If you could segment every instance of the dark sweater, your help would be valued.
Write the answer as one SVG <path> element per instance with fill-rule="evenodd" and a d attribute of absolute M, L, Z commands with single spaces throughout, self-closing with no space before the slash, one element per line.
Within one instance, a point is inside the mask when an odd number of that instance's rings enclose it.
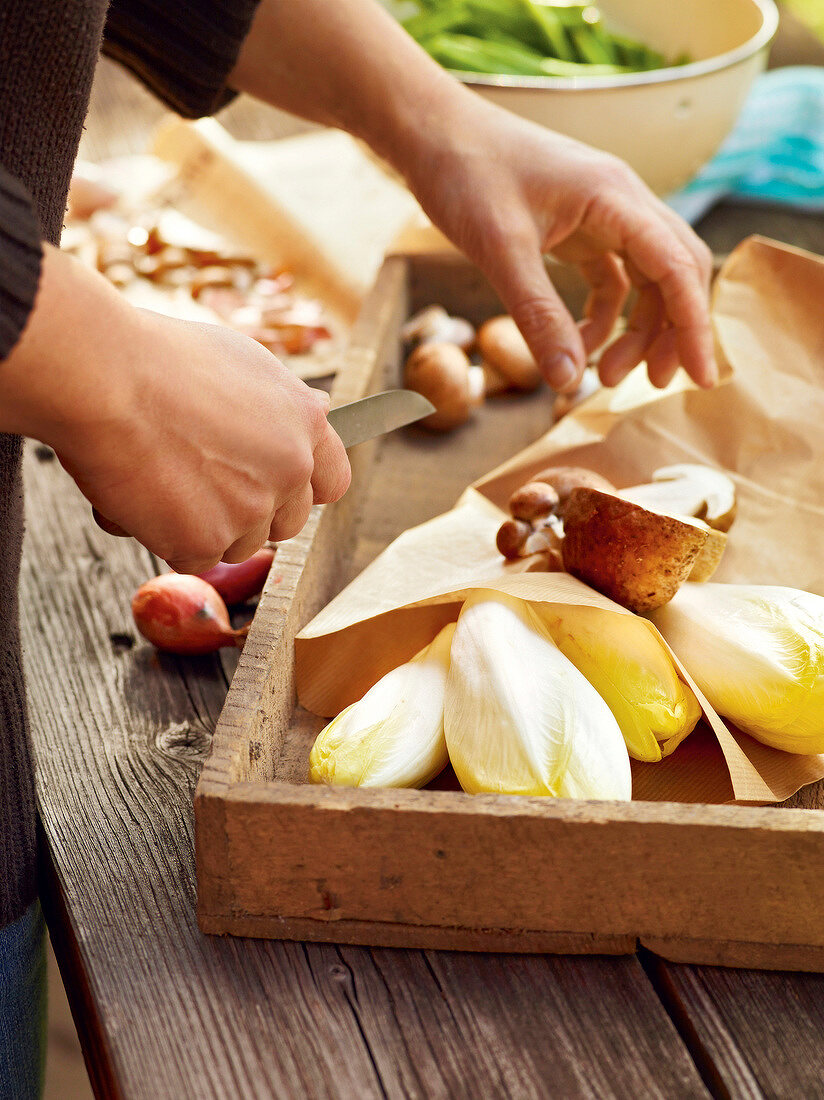
<path fill-rule="evenodd" d="M 107 0 L 1 0 L 0 5 L 0 361 L 10 353 L 25 325 L 36 296 L 42 239 L 57 245 L 61 231 L 68 187 L 85 116 L 97 57 L 101 49 L 128 67 L 170 106 L 188 118 L 208 114 L 227 103 L 233 94 L 224 86 L 251 21 L 258 0 L 113 0 L 110 7 Z M 0 929 L 19 917 L 35 896 L 35 805 L 19 638 L 17 586 L 23 527 L 23 502 L 20 475 L 21 439 L 0 433 Z"/>

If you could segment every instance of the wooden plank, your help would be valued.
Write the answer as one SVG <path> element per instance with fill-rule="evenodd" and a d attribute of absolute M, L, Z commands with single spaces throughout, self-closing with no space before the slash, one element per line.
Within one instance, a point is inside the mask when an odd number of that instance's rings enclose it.
<path fill-rule="evenodd" d="M 714 1096 L 751 1100 L 779 1097 L 821 1097 L 824 1078 L 824 999 L 824 977 L 819 974 L 789 974 L 757 970 L 741 970 L 652 962 L 647 969 Z"/>
<path fill-rule="evenodd" d="M 406 1021 L 405 1039 L 415 1051 L 414 1077 L 409 1076 L 405 1058 L 395 1062 L 396 1052 L 384 1043 L 374 1044 L 376 1063 L 390 1097 L 413 1096 L 424 1098 L 509 1097 L 521 1100 L 543 1100 L 547 1097 L 579 1098 L 700 1097 L 709 1095 L 694 1070 L 673 1047 L 671 1024 L 649 1000 L 649 989 L 638 983 L 635 958 L 574 960 L 556 959 L 374 950 L 370 954 L 376 968 L 365 973 L 359 991 L 359 1017 L 365 1032 L 370 1035 L 386 1014 Z M 339 955 L 347 967 L 361 954 L 354 948 L 342 948 Z"/>
<path fill-rule="evenodd" d="M 644 803 L 612 804 L 480 795 L 470 799 L 455 792 L 314 788 L 303 784 L 235 784 L 220 802 L 225 832 L 224 897 L 228 930 L 231 917 L 259 918 L 258 926 L 273 935 L 284 934 L 286 921 L 318 922 L 318 935 L 337 940 L 339 922 L 372 922 L 376 935 L 390 925 L 393 943 L 425 944 L 426 928 L 465 930 L 483 947 L 482 929 L 498 940 L 507 932 L 527 951 L 539 932 L 591 933 L 597 937 L 624 936 L 824 946 L 824 885 L 809 871 L 824 861 L 824 819 L 811 811 Z M 220 912 L 203 909 L 216 929 Z"/>
<path fill-rule="evenodd" d="M 821 1097 L 824 1078 L 824 1001 L 824 950 L 796 944 L 743 944 L 737 941 L 679 942 L 662 938 L 645 938 L 644 945 L 653 954 L 645 957 L 646 970 L 714 1096 L 753 1100 L 769 1097 Z M 821 810 L 824 806 L 824 782 L 801 789 L 785 806 Z M 811 877 L 818 876 L 818 865 L 811 865 Z M 704 965 L 678 965 L 685 960 Z"/>

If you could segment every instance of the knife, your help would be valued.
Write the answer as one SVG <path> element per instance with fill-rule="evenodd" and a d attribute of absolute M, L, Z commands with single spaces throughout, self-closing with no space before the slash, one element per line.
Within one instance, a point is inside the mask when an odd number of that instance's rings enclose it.
<path fill-rule="evenodd" d="M 415 391 L 403 389 L 387 390 L 332 409 L 328 414 L 328 422 L 341 439 L 347 449 L 372 438 L 417 421 L 435 411 L 434 405 L 427 399 Z M 128 533 L 93 508 L 93 517 L 100 528 L 111 535 L 128 537 Z"/>
<path fill-rule="evenodd" d="M 419 420 L 436 410 L 430 401 L 415 391 L 404 389 L 392 389 L 331 409 L 328 415 L 328 422 L 341 439 L 347 449 L 367 440 Z"/>

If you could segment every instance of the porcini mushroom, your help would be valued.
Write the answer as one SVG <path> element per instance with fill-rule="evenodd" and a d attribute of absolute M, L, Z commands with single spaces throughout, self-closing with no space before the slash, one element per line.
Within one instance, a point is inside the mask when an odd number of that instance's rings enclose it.
<path fill-rule="evenodd" d="M 709 528 L 699 521 L 684 519 L 646 509 L 619 496 L 589 488 L 575 488 L 567 500 L 564 519 L 563 561 L 567 571 L 622 605 L 638 613 L 650 611 L 667 603 L 690 574 L 707 541 Z"/>

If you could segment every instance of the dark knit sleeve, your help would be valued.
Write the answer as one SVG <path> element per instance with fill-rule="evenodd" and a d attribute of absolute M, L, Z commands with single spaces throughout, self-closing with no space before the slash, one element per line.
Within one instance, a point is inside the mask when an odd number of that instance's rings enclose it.
<path fill-rule="evenodd" d="M 19 181 L 0 166 L 0 360 L 5 359 L 16 343 L 27 321 L 35 300 L 40 274 L 42 250 L 40 229 L 29 194 Z"/>
<path fill-rule="evenodd" d="M 253 19 L 258 0 L 112 0 L 104 32 L 103 52 L 128 68 L 160 98 L 184 117 L 193 118 L 211 114 L 229 102 L 236 94 L 225 85 Z"/>

